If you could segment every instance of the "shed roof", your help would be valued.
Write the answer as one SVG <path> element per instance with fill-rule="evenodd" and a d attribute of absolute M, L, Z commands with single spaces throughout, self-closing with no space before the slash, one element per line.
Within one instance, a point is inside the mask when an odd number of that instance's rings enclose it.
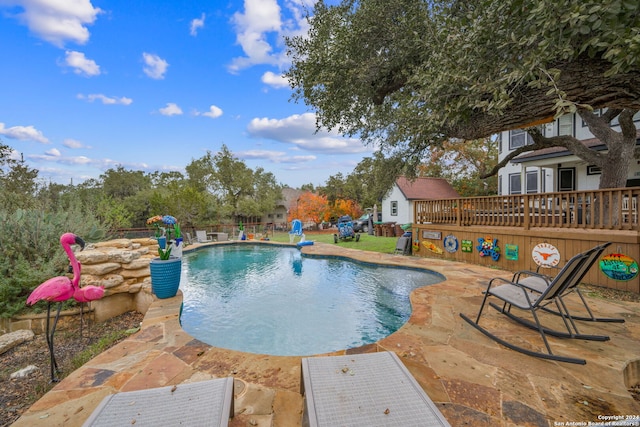
<path fill-rule="evenodd" d="M 396 180 L 396 184 L 407 200 L 430 200 L 454 198 L 458 198 L 460 196 L 457 192 L 446 179 L 427 177 L 417 178 L 412 181 L 404 177 L 400 177 Z"/>

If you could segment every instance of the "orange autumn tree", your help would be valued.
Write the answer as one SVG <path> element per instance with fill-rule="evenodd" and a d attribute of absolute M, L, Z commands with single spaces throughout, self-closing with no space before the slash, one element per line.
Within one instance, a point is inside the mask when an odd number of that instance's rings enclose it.
<path fill-rule="evenodd" d="M 358 218 L 362 210 L 356 202 L 352 200 L 342 199 L 337 199 L 332 208 L 326 212 L 324 219 L 326 221 L 330 221 L 331 217 L 338 218 L 344 215 L 349 215 L 353 218 Z"/>
<path fill-rule="evenodd" d="M 309 192 L 306 192 L 301 194 L 297 200 L 293 201 L 289 209 L 288 220 L 290 222 L 294 219 L 299 219 L 303 222 L 313 222 L 317 224 L 321 223 L 326 214 L 329 210 L 329 205 L 326 197 Z"/>

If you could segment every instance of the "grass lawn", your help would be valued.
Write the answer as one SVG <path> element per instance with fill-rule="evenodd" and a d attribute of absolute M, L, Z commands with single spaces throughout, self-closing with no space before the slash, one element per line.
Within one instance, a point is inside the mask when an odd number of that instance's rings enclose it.
<path fill-rule="evenodd" d="M 392 254 L 394 253 L 398 237 L 378 237 L 364 233 L 360 233 L 360 240 L 356 243 L 355 238 L 351 239 L 339 240 L 337 245 L 348 248 L 353 248 L 361 250 Z M 322 243 L 334 244 L 334 233 L 322 232 L 306 231 L 305 236 L 306 240 Z M 282 232 L 276 232 L 273 236 L 269 236 L 270 240 L 278 242 L 289 242 L 289 234 Z M 299 237 L 296 236 L 295 242 L 299 242 Z"/>

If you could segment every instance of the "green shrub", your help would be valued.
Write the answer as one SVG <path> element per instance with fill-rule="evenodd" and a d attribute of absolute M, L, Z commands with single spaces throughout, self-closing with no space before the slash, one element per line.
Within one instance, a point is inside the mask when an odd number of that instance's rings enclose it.
<path fill-rule="evenodd" d="M 88 242 L 102 239 L 105 233 L 97 220 L 72 207 L 58 212 L 51 213 L 40 210 L 18 210 L 10 212 L 0 208 L 0 317 L 9 318 L 27 310 L 26 300 L 29 295 L 39 284 L 52 277 L 62 275 L 67 272 L 69 261 L 59 242 L 60 236 L 66 232 L 72 232 L 83 238 Z M 46 305 L 38 304 L 34 306 L 34 311 L 41 311 Z"/>

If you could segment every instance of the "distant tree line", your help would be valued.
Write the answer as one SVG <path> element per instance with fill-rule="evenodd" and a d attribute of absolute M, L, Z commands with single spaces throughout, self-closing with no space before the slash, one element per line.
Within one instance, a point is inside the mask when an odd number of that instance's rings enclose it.
<path fill-rule="evenodd" d="M 82 236 L 89 242 L 103 240 L 121 228 L 143 228 L 150 216 L 169 214 L 177 218 L 183 228 L 209 225 L 259 221 L 264 215 L 274 212 L 283 201 L 282 188 L 273 174 L 260 167 L 252 170 L 232 154 L 225 145 L 215 154 L 208 152 L 200 158 L 192 160 L 185 168 L 185 172 L 150 172 L 128 170 L 121 166 L 107 170 L 100 176 L 75 185 L 43 182 L 39 177 L 39 171 L 30 167 L 22 160 L 11 158 L 12 148 L 0 142 L 0 233 L 3 237 L 0 247 L 0 317 L 11 317 L 25 308 L 24 301 L 33 288 L 48 278 L 66 273 L 68 262 L 58 243 L 60 234 L 70 231 Z M 399 175 L 447 177 L 462 195 L 486 194 L 495 190 L 495 183 L 478 180 L 479 167 L 489 167 L 497 161 L 495 146 L 487 140 L 459 153 L 444 148 L 435 152 L 418 170 L 409 170 L 400 157 L 385 158 L 379 151 L 372 157 L 363 159 L 349 175 L 336 174 L 328 179 L 323 186 L 301 185 L 301 195 L 288 206 L 288 221 L 295 218 L 316 223 L 332 222 L 342 215 L 357 217 L 367 208 L 380 203 Z"/>
<path fill-rule="evenodd" d="M 16 160 L 11 157 L 12 149 L 0 142 L 0 232 L 3 237 L 0 246 L 0 317 L 11 317 L 25 309 L 25 301 L 30 292 L 46 279 L 66 273 L 68 262 L 59 244 L 59 235 L 68 231 L 76 233 L 90 242 L 102 240 L 115 230 L 122 228 L 145 227 L 147 218 L 156 215 L 170 214 L 178 218 L 184 227 L 236 221 L 247 218 L 257 218 L 273 210 L 282 197 L 282 186 L 277 183 L 274 175 L 259 168 L 252 170 L 234 156 L 225 145 L 215 156 L 209 152 L 201 158 L 193 160 L 186 168 L 186 175 L 179 172 L 149 172 L 126 170 L 123 166 L 108 170 L 97 178 L 75 185 L 70 184 L 44 183 L 38 178 L 38 170 L 29 167 L 23 160 Z"/>

